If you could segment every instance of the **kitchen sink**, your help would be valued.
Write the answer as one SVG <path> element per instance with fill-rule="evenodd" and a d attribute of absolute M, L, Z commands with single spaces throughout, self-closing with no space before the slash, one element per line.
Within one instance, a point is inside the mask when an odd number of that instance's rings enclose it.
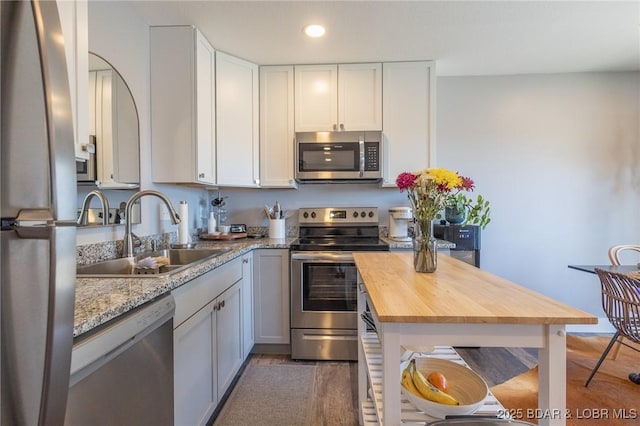
<path fill-rule="evenodd" d="M 119 258 L 86 265 L 78 266 L 76 271 L 78 277 L 112 277 L 130 276 L 135 275 L 143 277 L 148 276 L 166 275 L 178 272 L 188 267 L 213 258 L 228 252 L 232 249 L 228 248 L 209 249 L 167 249 L 143 253 L 134 257 Z M 162 264 L 158 268 L 152 269 L 136 268 L 137 263 L 147 257 L 155 258 L 160 257 L 168 259 L 168 264 Z"/>

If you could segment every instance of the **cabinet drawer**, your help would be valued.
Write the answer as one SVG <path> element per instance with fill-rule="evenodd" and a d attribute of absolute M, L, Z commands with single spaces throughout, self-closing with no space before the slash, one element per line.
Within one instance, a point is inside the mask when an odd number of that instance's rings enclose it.
<path fill-rule="evenodd" d="M 242 278 L 242 263 L 241 258 L 237 258 L 215 269 L 188 282 L 172 291 L 176 304 L 176 308 L 174 322 L 174 329 L 219 295 L 224 291 Z"/>

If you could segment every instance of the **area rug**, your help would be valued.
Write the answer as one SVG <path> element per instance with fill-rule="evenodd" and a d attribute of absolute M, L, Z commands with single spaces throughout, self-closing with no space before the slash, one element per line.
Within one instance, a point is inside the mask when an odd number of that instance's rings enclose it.
<path fill-rule="evenodd" d="M 608 337 L 580 337 L 568 335 L 567 340 L 567 425 L 585 426 L 590 425 L 640 425 L 640 386 L 628 380 L 628 373 L 633 372 L 640 372 L 640 354 L 624 346 L 621 347 L 616 360 L 611 359 L 611 352 L 592 380 L 588 388 L 583 386 L 609 341 Z M 490 389 L 503 405 L 515 418 L 537 424 L 541 417 L 546 414 L 537 409 L 538 370 L 534 368 Z"/>
<path fill-rule="evenodd" d="M 227 426 L 266 425 L 299 426 L 307 424 L 306 420 L 310 410 L 316 369 L 315 365 L 253 365 L 249 364 L 245 370 L 213 425 Z"/>

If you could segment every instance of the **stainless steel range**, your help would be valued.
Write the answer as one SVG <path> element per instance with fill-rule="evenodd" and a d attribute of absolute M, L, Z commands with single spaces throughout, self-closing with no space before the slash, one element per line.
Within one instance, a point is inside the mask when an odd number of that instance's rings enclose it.
<path fill-rule="evenodd" d="M 300 230 L 299 239 L 291 245 L 291 353 L 293 359 L 337 360 L 357 360 L 357 274 L 352 251 L 388 251 L 390 246 L 379 238 L 379 224 L 378 209 L 374 207 L 354 208 L 337 207 L 333 208 L 299 208 L 299 220 Z"/>

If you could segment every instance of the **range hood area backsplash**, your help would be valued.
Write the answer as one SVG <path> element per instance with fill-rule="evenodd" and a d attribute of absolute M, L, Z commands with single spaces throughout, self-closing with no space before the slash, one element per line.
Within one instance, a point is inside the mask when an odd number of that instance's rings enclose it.
<path fill-rule="evenodd" d="M 226 196 L 229 223 L 243 223 L 256 226 L 260 225 L 267 226 L 267 220 L 263 211 L 263 206 L 273 204 L 274 200 L 278 200 L 285 211 L 296 210 L 303 207 L 340 206 L 369 206 L 379 208 L 380 226 L 388 226 L 388 209 L 397 206 L 409 206 L 409 201 L 405 193 L 400 193 L 397 188 L 382 188 L 376 183 L 361 183 L 333 184 L 301 184 L 297 190 L 286 189 L 252 190 L 221 190 L 222 195 Z M 287 226 L 297 225 L 297 218 L 294 214 L 287 222 Z M 218 190 L 209 192 L 211 198 L 215 198 Z"/>

